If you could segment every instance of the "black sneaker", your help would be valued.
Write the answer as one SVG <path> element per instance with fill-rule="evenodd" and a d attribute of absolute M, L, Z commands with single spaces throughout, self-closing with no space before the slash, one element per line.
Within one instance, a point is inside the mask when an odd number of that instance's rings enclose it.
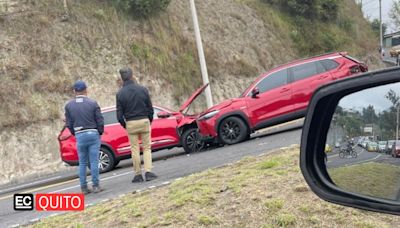
<path fill-rule="evenodd" d="M 104 190 L 99 186 L 93 186 L 93 193 L 98 193 Z"/>
<path fill-rule="evenodd" d="M 132 183 L 141 182 L 143 182 L 144 181 L 142 175 L 135 175 L 132 181 Z"/>
<path fill-rule="evenodd" d="M 145 175 L 145 177 L 146 181 L 150 181 L 156 179 L 157 177 L 154 173 L 150 172 L 146 172 Z"/>
<path fill-rule="evenodd" d="M 92 191 L 86 187 L 87 188 L 81 188 L 82 193 L 85 195 L 90 194 Z"/>

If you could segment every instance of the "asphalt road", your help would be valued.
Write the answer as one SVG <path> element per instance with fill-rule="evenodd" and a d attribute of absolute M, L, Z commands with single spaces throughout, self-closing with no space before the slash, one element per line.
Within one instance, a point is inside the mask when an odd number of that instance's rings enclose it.
<path fill-rule="evenodd" d="M 396 57 L 391 57 L 388 51 L 387 52 L 383 58 L 382 60 L 390 66 L 395 66 L 397 64 L 397 60 Z"/>
<path fill-rule="evenodd" d="M 327 168 L 333 168 L 352 165 L 364 163 L 369 162 L 376 162 L 387 163 L 400 166 L 400 158 L 394 158 L 389 154 L 380 153 L 374 152 L 369 152 L 359 146 L 355 146 L 355 149 L 357 153 L 357 157 L 355 158 L 354 158 L 350 156 L 345 156 L 344 158 L 340 158 L 339 156 L 338 149 L 335 149 L 332 153 L 327 156 Z"/>
<path fill-rule="evenodd" d="M 217 148 L 192 154 L 189 156 L 183 155 L 182 150 L 168 151 L 164 151 L 160 153 L 179 155 L 177 156 L 167 156 L 163 159 L 153 162 L 153 171 L 160 177 L 153 181 L 133 184 L 131 181 L 133 177 L 132 167 L 129 160 L 123 162 L 112 172 L 101 174 L 101 185 L 105 190 L 97 194 L 90 194 L 84 199 L 87 206 L 118 197 L 125 194 L 167 184 L 176 179 L 211 168 L 218 167 L 237 161 L 247 156 L 256 156 L 267 152 L 277 148 L 286 147 L 293 144 L 300 144 L 301 132 L 301 124 L 278 128 L 278 133 L 267 130 L 253 136 L 251 140 L 239 144 Z M 6 195 L 0 195 L 0 227 L 6 227 L 22 225 L 34 222 L 41 218 L 54 215 L 56 212 L 18 211 L 14 211 L 13 206 L 13 193 Z M 77 178 L 67 181 L 39 187 L 35 189 L 28 189 L 23 192 L 36 193 L 68 193 L 80 192 L 79 182 Z"/>

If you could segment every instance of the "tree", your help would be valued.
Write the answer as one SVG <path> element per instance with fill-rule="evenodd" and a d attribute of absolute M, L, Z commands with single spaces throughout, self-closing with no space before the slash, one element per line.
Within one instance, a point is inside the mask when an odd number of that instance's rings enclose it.
<path fill-rule="evenodd" d="M 380 33 L 380 23 L 379 19 L 374 19 L 371 23 L 370 21 L 371 27 L 372 29 L 375 34 L 379 37 Z M 382 23 L 382 34 L 385 34 L 387 29 L 387 25 L 384 23 Z"/>
<path fill-rule="evenodd" d="M 392 103 L 394 107 L 397 107 L 399 105 L 400 97 L 400 96 L 397 95 L 396 92 L 391 89 L 390 89 L 388 93 L 385 95 L 385 99 L 386 98 Z"/>
<path fill-rule="evenodd" d="M 389 16 L 392 22 L 397 29 L 397 30 L 400 29 L 400 0 L 394 0 L 392 6 L 392 7 L 389 13 Z"/>
<path fill-rule="evenodd" d="M 370 105 L 366 108 L 363 108 L 362 113 L 362 118 L 365 124 L 372 124 L 376 123 L 376 122 L 378 118 L 375 112 L 374 106 Z"/>
<path fill-rule="evenodd" d="M 171 0 L 113 0 L 114 4 L 119 8 L 128 12 L 131 12 L 135 18 L 147 18 L 151 16 L 155 15 L 164 10 L 167 8 Z"/>

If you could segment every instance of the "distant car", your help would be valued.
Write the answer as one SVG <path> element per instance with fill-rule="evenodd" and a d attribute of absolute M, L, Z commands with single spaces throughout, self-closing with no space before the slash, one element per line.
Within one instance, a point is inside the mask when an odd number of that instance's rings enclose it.
<path fill-rule="evenodd" d="M 395 140 L 388 140 L 387 143 L 386 151 L 384 151 L 388 154 L 390 154 L 392 151 L 392 147 L 395 142 Z"/>
<path fill-rule="evenodd" d="M 366 146 L 366 150 L 370 152 L 378 152 L 378 144 L 375 142 L 368 142 Z"/>
<path fill-rule="evenodd" d="M 368 140 L 363 140 L 361 144 L 362 147 L 366 149 L 368 144 L 369 143 L 371 142 Z"/>
<path fill-rule="evenodd" d="M 378 151 L 381 153 L 385 153 L 387 145 L 387 141 L 379 141 L 378 144 Z"/>
<path fill-rule="evenodd" d="M 397 57 L 400 53 L 400 45 L 395 45 L 397 46 L 393 46 L 390 50 L 390 56 L 393 57 Z"/>
<path fill-rule="evenodd" d="M 197 120 L 197 124 L 201 135 L 204 140 L 217 141 L 222 144 L 236 144 L 249 138 L 251 133 L 255 131 L 263 128 L 303 117 L 305 115 L 309 101 L 316 89 L 322 85 L 341 79 L 358 75 L 363 72 L 369 71 L 367 65 L 347 55 L 347 53 L 338 53 L 336 52 L 295 61 L 272 69 L 262 74 L 244 91 L 240 97 L 226 100 L 210 108 L 201 114 Z"/>
<path fill-rule="evenodd" d="M 338 142 L 335 143 L 335 148 L 339 148 L 340 147 L 340 143 Z"/>
<path fill-rule="evenodd" d="M 400 156 L 400 140 L 396 140 L 392 147 L 392 149 L 391 156 L 396 158 Z"/>
<path fill-rule="evenodd" d="M 325 147 L 325 152 L 327 153 L 332 152 L 332 147 L 328 144 L 326 144 Z"/>
<path fill-rule="evenodd" d="M 181 107 L 178 112 L 159 106 L 153 106 L 154 112 L 154 118 L 151 127 L 151 147 L 152 151 L 182 146 L 187 153 L 194 151 L 200 150 L 204 144 L 198 136 L 198 130 L 195 122 L 197 115 L 189 115 L 184 112 L 195 98 L 205 89 L 208 83 L 197 90 Z M 116 116 L 116 107 L 103 108 L 101 112 L 104 118 L 104 132 L 101 138 L 101 146 L 99 154 L 99 172 L 105 172 L 110 171 L 118 164 L 120 160 L 130 158 L 131 154 L 131 149 L 130 144 L 126 130 L 119 123 Z M 60 153 L 62 161 L 70 165 L 78 165 L 79 161 L 76 148 L 76 138 L 70 133 L 69 129 L 64 126 L 58 137 Z"/>

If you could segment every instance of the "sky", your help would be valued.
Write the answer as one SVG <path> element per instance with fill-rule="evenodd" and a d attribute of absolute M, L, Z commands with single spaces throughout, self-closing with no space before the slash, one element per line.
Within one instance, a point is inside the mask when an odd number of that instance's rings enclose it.
<path fill-rule="evenodd" d="M 392 105 L 389 100 L 385 98 L 385 94 L 386 95 L 390 89 L 394 90 L 399 96 L 400 92 L 400 83 L 395 83 L 386 85 L 372 88 L 360 91 L 349 95 L 342 98 L 339 103 L 340 106 L 347 110 L 354 109 L 352 110 L 362 111 L 362 108 L 366 108 L 370 105 L 374 106 L 376 113 L 382 112 L 382 111 L 387 109 Z"/>
<path fill-rule="evenodd" d="M 379 19 L 379 0 L 362 0 L 363 5 L 363 11 L 364 15 L 366 18 L 370 18 L 371 21 L 375 18 Z M 389 15 L 389 13 L 393 3 L 393 0 L 381 0 L 382 2 L 382 22 L 388 25 L 388 31 L 390 32 L 394 32 L 391 25 Z M 361 0 L 356 0 L 356 2 L 360 2 Z"/>

